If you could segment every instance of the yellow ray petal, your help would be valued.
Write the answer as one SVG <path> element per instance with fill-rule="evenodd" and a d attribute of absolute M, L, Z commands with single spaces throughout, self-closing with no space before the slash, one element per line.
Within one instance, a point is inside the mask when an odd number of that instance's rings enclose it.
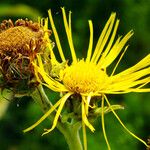
<path fill-rule="evenodd" d="M 86 61 L 89 62 L 91 58 L 92 53 L 93 41 L 93 25 L 91 20 L 89 20 L 89 25 L 90 33 L 89 46 L 88 48 Z"/>
<path fill-rule="evenodd" d="M 142 84 L 146 82 L 148 82 L 149 77 L 146 76 L 150 75 L 150 68 L 145 68 L 147 69 L 143 69 L 139 71 L 133 73 L 127 76 L 124 76 L 122 79 L 120 78 L 117 79 L 117 77 L 115 80 L 111 80 L 112 83 L 109 84 L 111 85 L 107 88 L 112 89 L 118 89 L 122 90 L 123 88 L 126 89 L 131 88 L 129 87 L 134 87 L 140 84 Z"/>
<path fill-rule="evenodd" d="M 73 62 L 77 62 L 77 59 L 74 47 L 73 42 L 71 30 L 70 26 L 71 27 L 72 26 L 68 25 L 68 24 L 65 11 L 64 6 L 62 9 L 63 18 L 65 29 L 67 36 L 68 41 L 70 48 L 73 61 Z"/>
<path fill-rule="evenodd" d="M 71 94 L 72 96 L 72 93 L 68 93 L 64 95 L 60 100 L 60 104 L 57 111 L 56 115 L 55 115 L 52 127 L 49 129 L 45 129 L 45 131 L 42 135 L 42 136 L 49 133 L 50 132 L 56 127 L 58 119 L 63 108 L 65 103 L 70 96 Z"/>
<path fill-rule="evenodd" d="M 43 79 L 46 83 L 47 84 L 43 83 L 42 84 L 57 92 L 67 91 L 65 90 L 67 90 L 64 85 L 54 79 L 45 72 L 42 68 L 43 67 L 39 67 L 34 64 L 33 64 L 35 69 L 36 69 L 39 74 L 41 74 L 41 75 Z"/>
<path fill-rule="evenodd" d="M 59 52 L 61 58 L 63 62 L 67 61 L 65 59 L 61 45 L 57 31 L 52 17 L 51 10 L 48 11 L 48 12 L 50 20 L 51 25 L 54 35 L 55 39 Z"/>
<path fill-rule="evenodd" d="M 104 116 L 104 96 L 102 96 L 101 105 L 101 110 L 102 108 L 101 115 L 101 120 L 103 133 L 107 146 L 108 150 L 111 150 L 107 137 L 105 129 L 105 125 Z"/>
<path fill-rule="evenodd" d="M 38 121 L 31 126 L 24 130 L 23 131 L 24 133 L 29 131 L 33 129 L 46 119 L 60 104 L 61 102 L 61 98 L 57 103 L 48 110 Z"/>
<path fill-rule="evenodd" d="M 150 89 L 145 88 L 144 90 L 144 88 L 140 89 L 136 88 L 137 89 L 131 89 L 133 88 L 129 89 L 128 92 L 129 92 L 130 89 L 130 91 L 131 92 L 136 92 L 141 93 L 146 92 L 150 92 Z"/>
<path fill-rule="evenodd" d="M 113 32 L 110 39 L 108 44 L 106 48 L 102 54 L 102 56 L 101 56 L 99 61 L 100 61 L 102 62 L 98 62 L 98 64 L 102 64 L 100 63 L 103 62 L 105 58 L 109 52 L 111 48 L 115 38 L 117 31 L 119 23 L 119 22 L 118 18 L 115 24 L 115 28 L 114 26 Z M 119 40 L 120 42 L 120 37 Z M 116 41 L 116 43 L 117 43 L 117 42 Z"/>
<path fill-rule="evenodd" d="M 116 13 L 112 13 L 110 17 L 106 23 L 106 24 L 99 38 L 94 51 L 91 61 L 94 62 L 96 57 L 99 57 L 103 49 L 102 48 L 100 52 L 100 48 L 103 42 L 103 38 L 104 40 L 106 33 L 107 35 L 107 31 L 110 25 L 115 19 Z"/>
<path fill-rule="evenodd" d="M 42 25 L 45 32 L 44 35 L 44 39 L 46 43 L 48 48 L 49 48 L 49 55 L 52 57 L 50 58 L 56 61 L 55 54 L 54 56 L 53 49 L 53 44 L 49 37 L 49 33 L 48 30 L 49 32 L 48 25 L 48 18 L 44 19 L 39 20 L 41 21 L 41 25 Z"/>
<path fill-rule="evenodd" d="M 94 127 L 90 124 L 87 118 L 86 113 L 85 107 L 84 104 L 85 106 L 83 99 L 82 102 L 82 119 L 86 126 L 93 132 L 95 131 Z"/>
<path fill-rule="evenodd" d="M 133 34 L 133 32 L 131 31 L 129 32 L 128 32 L 118 44 L 119 45 L 117 45 L 110 50 L 110 51 L 101 65 L 102 65 L 103 68 L 105 68 L 109 66 L 117 57 L 120 53 L 122 49 L 126 43 Z"/>
<path fill-rule="evenodd" d="M 71 21 L 71 13 L 73 12 L 69 11 L 69 27 L 71 36 L 72 38 L 72 34 Z"/>
<path fill-rule="evenodd" d="M 91 94 L 90 92 L 90 94 L 87 95 L 89 96 L 82 96 L 82 100 L 84 101 L 85 105 L 85 109 L 86 115 L 88 115 L 88 111 L 89 107 L 92 108 L 96 107 L 95 106 L 91 106 L 90 103 L 92 95 L 91 97 L 92 92 Z M 94 96 L 95 96 L 95 95 L 94 94 Z"/>
<path fill-rule="evenodd" d="M 39 67 L 35 64 L 33 63 L 35 71 L 36 69 L 37 71 L 40 75 L 41 75 L 43 79 L 48 85 L 49 88 L 50 86 L 52 90 L 60 92 L 58 91 L 66 91 L 66 90 L 65 86 L 56 80 L 52 78 L 49 74 L 45 72 L 42 60 L 40 55 L 37 55 L 37 59 L 38 61 Z M 46 85 L 44 83 L 41 84 Z"/>
<path fill-rule="evenodd" d="M 143 68 L 150 66 L 150 54 L 147 55 L 147 56 L 143 58 L 143 59 L 133 66 L 117 74 L 112 77 L 115 78 L 119 78 L 123 79 L 125 75 L 126 76 L 127 76 L 134 72 L 135 72 Z"/>
<path fill-rule="evenodd" d="M 109 84 L 107 84 L 105 89 L 99 91 L 99 92 L 107 94 L 120 94 L 132 92 L 150 92 L 150 88 L 146 88 L 146 86 L 144 89 L 144 85 L 145 87 L 149 82 L 150 84 L 150 77 L 145 77 L 147 78 L 143 78 L 136 81 L 125 82 L 121 83 L 123 82 L 114 83 L 116 82 L 113 83 L 113 82 Z"/>
<path fill-rule="evenodd" d="M 145 82 L 142 83 L 140 86 L 138 86 L 138 89 L 143 88 L 145 85 L 147 85 L 148 83 L 150 83 L 150 77 L 141 80 L 145 80 Z M 140 80 L 140 81 L 142 81 Z"/>
<path fill-rule="evenodd" d="M 115 90 L 117 91 L 113 90 L 115 91 L 111 90 L 105 90 L 99 91 L 106 94 L 124 94 L 134 92 L 138 92 L 138 93 L 142 92 L 140 93 L 145 92 L 150 92 L 150 89 L 144 88 L 140 89 L 136 88 L 129 88 L 131 89 L 127 89 L 123 91 L 121 90 Z"/>
<path fill-rule="evenodd" d="M 133 133 L 128 129 L 126 127 L 120 119 L 118 115 L 116 113 L 111 107 L 111 105 L 108 100 L 106 96 L 104 94 L 104 97 L 106 101 L 112 112 L 117 119 L 121 125 L 128 133 L 141 142 L 147 147 L 149 147 L 145 141 L 141 139 Z"/>
<path fill-rule="evenodd" d="M 103 53 L 99 60 L 97 64 L 99 67 L 100 65 L 100 68 L 106 67 L 103 65 L 105 61 L 105 57 L 106 58 L 108 54 L 107 54 L 104 58 Z M 118 38 L 112 47 L 111 50 L 114 49 L 116 49 L 118 44 L 119 44 L 121 40 L 121 36 L 119 37 Z M 105 56 L 105 52 L 104 50 L 104 54 Z"/>
<path fill-rule="evenodd" d="M 109 37 L 112 31 L 115 20 L 115 15 L 116 15 L 115 13 L 114 17 L 110 23 L 110 24 L 107 30 L 102 42 L 100 48 L 99 46 L 99 50 L 96 57 L 95 56 L 94 62 L 97 63 L 99 59 L 101 52 L 103 52 L 104 48 L 105 47 L 107 42 L 108 42 Z M 109 41 L 112 42 L 114 41 Z"/>
<path fill-rule="evenodd" d="M 124 50 L 116 64 L 110 76 L 113 76 L 118 66 L 124 55 L 128 47 L 127 45 Z"/>

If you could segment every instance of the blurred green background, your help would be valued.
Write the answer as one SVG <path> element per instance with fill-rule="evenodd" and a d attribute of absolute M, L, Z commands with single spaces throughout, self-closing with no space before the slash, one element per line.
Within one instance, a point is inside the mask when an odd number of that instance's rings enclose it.
<path fill-rule="evenodd" d="M 69 57 L 67 41 L 64 32 L 60 7 L 65 6 L 67 11 L 72 10 L 72 26 L 74 42 L 77 53 L 80 58 L 85 56 L 88 45 L 89 36 L 88 19 L 92 19 L 94 26 L 94 38 L 96 42 L 103 27 L 111 12 L 117 12 L 117 16 L 121 20 L 118 32 L 121 35 L 125 35 L 129 30 L 134 29 L 134 35 L 128 43 L 130 45 L 118 69 L 122 70 L 136 63 L 150 52 L 149 46 L 150 40 L 150 0 L 77 0 L 45 0 L 41 1 L 37 0 L 0 0 L 0 21 L 10 18 L 14 20 L 18 18 L 28 18 L 36 20 L 38 16 L 47 17 L 47 10 L 52 9 L 53 14 L 63 44 L 65 55 Z M 42 114 L 40 108 L 28 97 L 11 100 L 8 108 L 6 112 L 0 120 L 0 150 L 54 150 L 58 149 L 65 150 L 69 150 L 62 134 L 56 129 L 49 134 L 42 137 L 43 128 L 51 126 L 49 120 L 45 121 L 33 131 L 25 134 L 21 131 L 36 121 Z M 139 94 L 135 93 L 131 93 L 126 95 L 110 95 L 109 98 L 111 104 L 122 104 L 126 109 L 118 111 L 120 117 L 129 129 L 145 140 L 150 136 L 150 93 L 143 93 Z M 106 130 L 112 150 L 117 150 L 121 148 L 123 150 L 146 150 L 145 146 L 125 132 L 114 116 L 111 113 L 105 116 Z M 106 145 L 103 137 L 100 118 L 95 123 L 96 132 L 92 133 L 88 130 L 88 150 L 107 150 Z M 52 98 L 56 100 L 57 95 L 51 94 Z"/>

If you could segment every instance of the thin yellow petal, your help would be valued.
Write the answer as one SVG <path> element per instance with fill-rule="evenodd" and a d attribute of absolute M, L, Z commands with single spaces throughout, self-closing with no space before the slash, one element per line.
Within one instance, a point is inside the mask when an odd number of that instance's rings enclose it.
<path fill-rule="evenodd" d="M 71 13 L 73 12 L 69 11 L 69 27 L 71 35 L 72 38 L 72 34 L 71 21 Z"/>
<path fill-rule="evenodd" d="M 58 92 L 61 90 L 62 91 L 66 91 L 66 90 L 65 86 L 56 80 L 52 78 L 49 74 L 45 72 L 41 56 L 39 55 L 37 55 L 37 59 L 38 61 L 39 67 L 35 64 L 33 62 L 34 68 L 40 75 L 41 75 L 43 79 L 48 85 L 48 87 L 51 87 L 49 88 L 55 91 L 59 91 Z M 45 85 L 44 82 L 43 84 Z"/>
<path fill-rule="evenodd" d="M 101 57 L 99 61 L 101 61 L 102 63 L 109 52 L 111 48 L 115 38 L 117 31 L 117 29 L 119 25 L 119 21 L 118 18 L 115 24 L 115 28 L 114 26 L 113 32 L 108 44 Z M 97 63 L 101 64 L 99 62 Z M 119 40 L 120 42 L 120 39 Z M 117 43 L 117 42 L 116 41 L 116 43 Z"/>
<path fill-rule="evenodd" d="M 140 89 L 136 88 L 131 88 L 123 91 L 122 90 L 116 91 L 118 90 L 115 91 L 111 90 L 113 91 L 109 90 L 103 90 L 99 92 L 101 92 L 107 94 L 124 94 L 134 92 L 138 92 L 138 93 L 142 92 L 140 93 L 145 92 L 150 92 L 150 89 L 145 88 L 144 90 L 144 88 Z"/>
<path fill-rule="evenodd" d="M 118 66 L 124 55 L 128 47 L 127 45 L 124 50 L 116 64 L 110 76 L 113 76 Z"/>
<path fill-rule="evenodd" d="M 139 87 L 138 85 L 138 89 L 142 88 L 149 83 L 150 83 L 150 77 L 143 79 L 147 81 L 143 82 Z"/>
<path fill-rule="evenodd" d="M 116 14 L 114 13 L 112 13 L 110 17 L 106 23 L 106 24 L 99 38 L 95 49 L 91 60 L 93 63 L 95 59 L 97 56 L 99 57 L 101 53 L 103 49 L 102 48 L 100 52 L 100 49 L 101 45 L 103 42 L 103 40 L 111 23 L 111 21 L 112 23 L 115 18 Z M 99 53 L 99 56 L 98 55 Z"/>
<path fill-rule="evenodd" d="M 101 120 L 103 133 L 107 146 L 108 150 L 111 150 L 107 137 L 105 129 L 105 125 L 104 116 L 104 96 L 102 96 L 101 103 L 101 110 L 102 108 L 101 115 Z"/>
<path fill-rule="evenodd" d="M 56 115 L 55 115 L 52 127 L 49 129 L 45 129 L 46 132 L 43 133 L 42 136 L 49 133 L 50 132 L 56 127 L 58 120 L 58 119 L 63 108 L 65 103 L 70 96 L 71 95 L 73 94 L 71 93 L 67 93 L 67 94 L 63 96 L 60 100 L 60 104 L 57 111 Z"/>
<path fill-rule="evenodd" d="M 136 82 L 132 84 L 132 85 L 125 88 L 126 87 L 113 88 L 115 89 L 112 88 L 99 91 L 102 93 L 109 94 L 124 94 L 132 92 L 139 92 L 137 93 L 144 92 L 150 92 L 150 88 L 143 88 L 143 86 L 144 86 L 150 82 L 150 81 L 147 81 L 143 82 L 145 81 L 139 81 L 138 83 L 138 80 L 136 84 Z M 131 87 L 136 85 L 138 84 L 140 84 L 139 83 L 141 84 L 140 85 L 136 87 Z M 142 84 L 140 83 L 141 82 L 142 82 Z"/>
<path fill-rule="evenodd" d="M 70 29 L 67 21 L 65 10 L 63 6 L 62 10 L 63 18 L 65 29 L 67 36 L 68 41 L 70 48 L 73 61 L 73 62 L 77 62 L 77 59 L 74 47 L 73 42 L 71 30 L 71 27 Z"/>
<path fill-rule="evenodd" d="M 41 75 L 43 79 L 46 83 L 47 84 L 43 83 L 42 84 L 47 86 L 51 89 L 57 92 L 61 92 L 62 88 L 64 92 L 65 90 L 66 92 L 66 89 L 64 85 L 59 82 L 55 80 L 50 76 L 43 70 L 42 66 L 38 67 L 39 66 L 34 65 L 34 67 L 37 71 L 40 75 L 41 73 Z"/>
<path fill-rule="evenodd" d="M 48 18 L 44 19 L 41 19 L 41 23 L 45 32 L 44 35 L 44 39 L 46 43 L 48 48 L 49 48 L 49 54 L 51 57 L 52 60 L 53 58 L 56 62 L 55 54 L 54 56 L 53 49 L 53 44 L 49 37 L 49 34 L 48 29 L 49 31 L 48 26 Z"/>
<path fill-rule="evenodd" d="M 112 76 L 110 76 L 106 82 L 105 90 L 101 90 L 101 92 L 108 93 L 110 92 L 111 94 L 113 93 L 120 92 L 121 95 L 121 93 L 138 92 L 149 92 L 150 90 L 150 88 L 143 88 L 144 86 L 145 85 L 149 83 L 150 81 L 149 74 L 150 76 L 150 55 L 148 55 L 139 62 L 135 65 L 129 68 L 122 72 Z"/>
<path fill-rule="evenodd" d="M 120 53 L 122 49 L 128 40 L 133 34 L 133 32 L 131 31 L 129 32 L 128 32 L 118 44 L 118 45 L 115 46 L 117 47 L 113 47 L 110 51 L 108 55 L 107 55 L 105 59 L 101 65 L 104 69 L 105 68 L 109 66 L 117 57 Z"/>
<path fill-rule="evenodd" d="M 50 20 L 51 25 L 54 35 L 55 39 L 58 49 L 60 56 L 63 62 L 67 61 L 65 59 L 61 45 L 57 31 L 52 17 L 51 10 L 48 11 L 48 12 Z"/>
<path fill-rule="evenodd" d="M 89 107 L 91 107 L 90 104 L 91 96 L 89 95 L 88 97 L 84 97 L 83 95 L 82 100 L 84 101 L 85 105 L 85 112 L 87 116 L 88 114 Z"/>
<path fill-rule="evenodd" d="M 148 89 L 144 88 L 146 89 L 143 88 L 141 89 L 136 88 L 137 89 L 128 89 L 132 92 L 136 92 L 141 93 L 146 92 L 150 92 L 150 88 Z"/>
<path fill-rule="evenodd" d="M 116 75 L 113 76 L 113 78 L 119 78 L 123 79 L 124 76 L 127 76 L 133 73 L 134 72 L 135 72 L 141 69 L 149 66 L 150 64 L 150 54 L 145 57 L 143 59 L 133 66 L 121 72 Z"/>
<path fill-rule="evenodd" d="M 145 83 L 148 83 L 149 82 L 149 78 L 148 75 L 150 75 L 150 66 L 149 68 L 143 69 L 139 71 L 132 73 L 127 76 L 125 76 L 121 78 L 114 78 L 114 79 L 110 77 L 110 81 L 111 81 L 108 85 L 107 83 L 107 87 L 109 85 L 108 89 L 116 91 L 114 90 L 125 90 L 129 88 L 134 88 L 134 87 L 136 88 L 141 85 Z"/>
<path fill-rule="evenodd" d="M 33 129 L 46 119 L 60 104 L 61 102 L 61 98 L 57 103 L 48 110 L 38 121 L 31 126 L 24 130 L 23 131 L 24 133 L 29 131 Z"/>
<path fill-rule="evenodd" d="M 96 57 L 95 56 L 94 62 L 97 63 L 99 59 L 101 52 L 103 52 L 105 46 L 108 41 L 110 35 L 112 31 L 115 20 L 115 15 L 117 14 L 114 14 L 114 17 L 110 23 L 110 24 L 107 30 L 102 42 L 100 48 L 99 46 L 99 50 Z M 111 40 L 111 42 L 112 42 L 112 41 Z"/>
<path fill-rule="evenodd" d="M 84 101 L 82 101 L 82 119 L 87 127 L 93 132 L 95 131 L 94 127 L 90 124 L 87 118 L 86 113 L 85 107 L 84 104 L 85 106 Z"/>
<path fill-rule="evenodd" d="M 88 93 L 88 96 L 82 96 L 82 100 L 84 101 L 85 105 L 86 115 L 88 115 L 88 111 L 89 107 L 92 108 L 96 107 L 91 105 L 90 106 L 91 96 L 92 98 L 91 94 L 93 93 Z M 94 96 L 95 96 L 95 95 L 94 94 Z"/>
<path fill-rule="evenodd" d="M 133 133 L 128 129 L 126 127 L 120 119 L 119 117 L 113 109 L 112 109 L 110 104 L 106 96 L 104 95 L 106 101 L 112 112 L 117 119 L 121 125 L 128 133 L 141 142 L 147 147 L 149 147 L 145 141 L 141 139 Z"/>
<path fill-rule="evenodd" d="M 93 25 L 91 20 L 89 20 L 89 25 L 90 33 L 89 46 L 88 48 L 86 61 L 89 62 L 91 58 L 92 53 L 93 41 Z"/>

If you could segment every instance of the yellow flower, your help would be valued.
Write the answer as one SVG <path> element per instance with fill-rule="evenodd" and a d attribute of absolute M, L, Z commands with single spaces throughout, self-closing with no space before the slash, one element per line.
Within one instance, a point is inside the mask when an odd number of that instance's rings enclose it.
<path fill-rule="evenodd" d="M 31 130 L 35 127 L 51 114 L 58 107 L 53 123 L 51 130 L 47 128 L 43 135 L 49 133 L 56 127 L 58 119 L 65 104 L 68 98 L 76 94 L 81 96 L 81 113 L 84 142 L 84 148 L 87 149 L 86 142 L 86 127 L 88 127 L 93 133 L 95 129 L 88 118 L 89 108 L 93 109 L 92 101 L 94 97 L 98 97 L 101 101 L 101 107 L 102 111 L 101 118 L 103 133 L 109 150 L 110 148 L 105 131 L 104 118 L 104 102 L 106 102 L 109 108 L 126 131 L 134 137 L 143 143 L 148 146 L 144 141 L 135 135 L 127 129 L 118 116 L 112 107 L 107 98 L 106 94 L 118 94 L 134 92 L 150 92 L 150 88 L 146 88 L 145 85 L 149 83 L 150 79 L 150 54 L 133 66 L 117 74 L 114 73 L 128 46 L 125 46 L 130 37 L 134 34 L 132 31 L 128 32 L 124 37 L 119 37 L 115 40 L 117 30 L 119 23 L 119 19 L 115 20 L 116 16 L 116 13 L 112 13 L 105 26 L 99 38 L 95 48 L 93 49 L 93 27 L 91 19 L 89 22 L 90 35 L 89 42 L 89 46 L 87 51 L 87 55 L 85 59 L 79 59 L 77 58 L 73 43 L 71 27 L 71 12 L 69 12 L 69 21 L 67 21 L 66 13 L 64 8 L 62 8 L 63 19 L 72 58 L 72 63 L 69 65 L 63 53 L 58 34 L 55 27 L 50 9 L 49 12 L 49 16 L 52 29 L 62 62 L 65 64 L 63 65 L 58 63 L 52 50 L 52 48 L 49 48 L 51 52 L 51 62 L 60 68 L 55 77 L 54 77 L 46 72 L 40 55 L 37 56 L 38 60 L 34 65 L 36 74 L 40 74 L 44 81 L 42 84 L 54 91 L 57 92 L 63 93 L 63 95 L 51 109 L 46 113 L 42 117 L 42 118 L 33 125 L 25 130 L 24 132 Z M 107 69 L 118 56 L 119 58 L 111 74 L 107 74 Z M 38 75 L 37 76 L 39 82 L 42 82 Z M 63 66 L 61 70 L 61 65 Z"/>

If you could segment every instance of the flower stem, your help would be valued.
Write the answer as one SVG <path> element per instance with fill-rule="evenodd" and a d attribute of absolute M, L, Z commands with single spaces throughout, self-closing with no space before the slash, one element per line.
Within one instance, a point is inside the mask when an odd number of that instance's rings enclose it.
<path fill-rule="evenodd" d="M 58 121 L 57 126 L 58 130 L 63 134 L 68 145 L 70 150 L 83 150 L 79 134 L 79 130 L 81 126 L 81 123 L 79 122 L 73 124 L 69 123 L 63 123 L 60 121 L 62 120 Z M 34 92 L 33 91 L 30 95 L 33 99 L 41 108 L 44 113 L 48 111 L 52 105 L 52 104 L 49 100 L 46 94 L 45 93 L 43 88 L 42 85 L 39 85 Z M 52 121 L 53 121 L 55 114 L 56 113 L 52 113 L 48 118 Z"/>
<path fill-rule="evenodd" d="M 80 138 L 79 133 L 79 129 L 81 126 L 80 122 L 79 125 L 77 122 L 77 125 L 69 125 L 65 132 L 63 133 L 65 138 L 70 150 L 83 150 L 82 144 Z"/>

